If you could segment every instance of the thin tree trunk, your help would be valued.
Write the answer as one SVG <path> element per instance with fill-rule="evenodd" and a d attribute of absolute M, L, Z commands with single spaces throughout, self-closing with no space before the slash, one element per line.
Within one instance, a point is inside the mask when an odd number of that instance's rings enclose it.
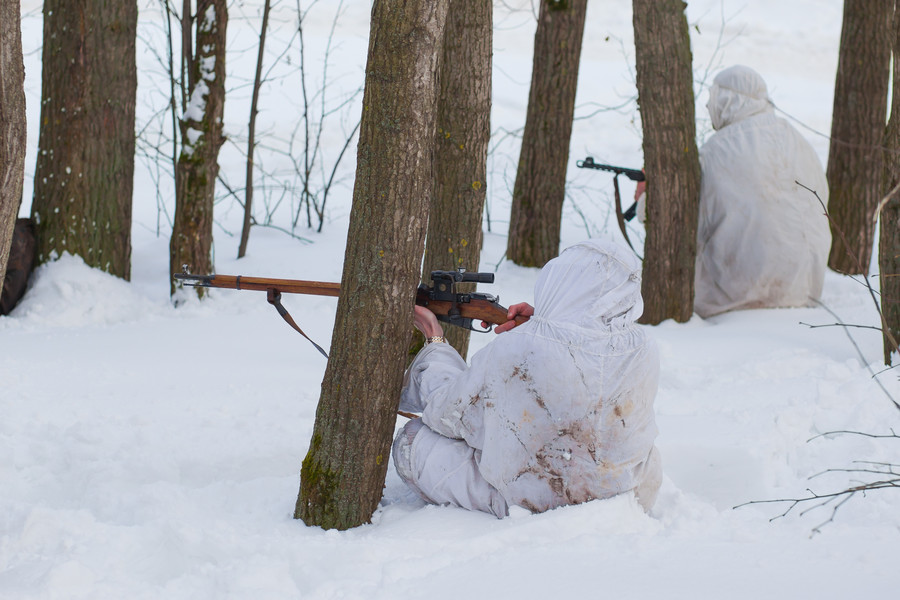
<path fill-rule="evenodd" d="M 372 13 L 369 49 L 352 210 L 337 315 L 311 443 L 301 471 L 301 485 L 294 516 L 311 525 L 343 530 L 369 521 L 382 496 L 409 338 L 412 330 L 414 297 L 419 274 L 432 190 L 432 155 L 435 131 L 436 71 L 449 0 L 374 1 Z"/>
<path fill-rule="evenodd" d="M 548 261 L 558 255 L 568 159 L 587 0 L 541 0 L 534 46 L 532 78 L 521 151 L 514 188 L 507 249 L 507 258 L 520 265 L 541 267 Z"/>
<path fill-rule="evenodd" d="M 193 36 L 194 18 L 192 15 L 192 5 L 195 0 L 183 0 L 182 5 L 181 27 L 182 39 L 182 51 L 180 54 L 180 70 L 182 82 L 181 88 L 182 100 L 181 106 L 187 106 L 190 93 L 194 90 L 196 75 L 193 66 Z"/>
<path fill-rule="evenodd" d="M 695 138 L 694 94 L 692 84 L 692 58 L 687 20 L 685 14 L 686 4 L 681 0 L 633 0 L 633 12 L 638 96 L 643 132 L 644 166 L 648 182 L 646 227 L 647 233 L 644 250 L 642 293 L 645 307 L 641 322 L 655 324 L 670 318 L 683 323 L 693 315 L 694 277 L 697 243 L 696 236 L 699 204 L 700 172 L 699 156 Z"/>
<path fill-rule="evenodd" d="M 228 15 L 226 0 L 199 0 L 195 21 L 197 51 L 190 66 L 195 84 L 184 117 L 181 121 L 182 147 L 176 170 L 176 206 L 170 248 L 170 272 L 180 271 L 183 265 L 188 265 L 192 273 L 207 274 L 214 272 L 212 253 L 213 208 L 218 167 L 217 159 L 219 150 L 224 140 L 222 132 L 225 94 L 225 46 Z M 173 280 L 170 291 L 174 295 L 178 287 Z M 204 289 L 197 287 L 197 293 L 202 297 Z"/>
<path fill-rule="evenodd" d="M 898 352 L 897 344 L 900 339 L 900 193 L 896 193 L 882 208 L 880 216 L 879 269 L 883 334 L 884 360 L 886 365 L 891 365 L 893 354 Z M 884 180 L 882 188 L 885 194 L 889 193 L 900 184 L 900 7 L 895 5 L 894 9 L 892 30 L 893 52 L 893 89 L 889 124 L 885 133 Z"/>
<path fill-rule="evenodd" d="M 898 352 L 897 344 L 900 340 L 900 195 L 894 194 L 893 198 L 885 205 L 881 212 L 879 256 L 881 307 L 883 313 L 885 330 L 883 333 L 885 365 L 892 365 L 892 356 Z"/>
<path fill-rule="evenodd" d="M 26 141 L 26 122 L 24 84 L 25 75 L 22 48 L 20 6 L 19 0 L 0 0 L 0 294 L 3 288 L 17 216 L 21 204 L 24 176 L 24 161 Z"/>
<path fill-rule="evenodd" d="M 486 165 L 490 128 L 492 53 L 492 0 L 451 0 L 444 37 L 437 116 L 437 134 L 435 140 L 435 185 L 428 227 L 422 280 L 430 284 L 430 273 L 435 270 L 478 270 L 483 238 L 482 225 L 486 188 Z M 457 327 L 445 327 L 445 336 L 464 358 L 467 354 L 470 331 Z"/>
<path fill-rule="evenodd" d="M 38 262 L 45 262 L 65 252 L 80 255 L 88 265 L 100 268 L 125 279 L 130 279 L 131 225 L 135 138 L 136 62 L 135 58 L 137 3 L 133 0 L 121 2 L 47 0 L 44 4 L 44 30 L 41 119 L 32 211 L 36 229 Z"/>
<path fill-rule="evenodd" d="M 254 156 L 256 142 L 255 137 L 255 130 L 259 93 L 261 85 L 262 69 L 267 27 L 271 4 L 269 0 L 265 0 L 261 27 L 260 38 L 249 120 L 248 145 L 246 168 L 246 178 L 244 212 L 244 216 L 238 254 L 238 258 L 245 256 L 248 242 L 252 216 Z"/>
<path fill-rule="evenodd" d="M 827 168 L 832 238 L 829 266 L 838 272 L 850 274 L 868 273 L 872 255 L 875 231 L 874 210 L 881 198 L 882 145 L 885 126 L 891 45 L 890 33 L 894 0 L 845 0 L 838 69 L 836 77 L 831 138 Z"/>

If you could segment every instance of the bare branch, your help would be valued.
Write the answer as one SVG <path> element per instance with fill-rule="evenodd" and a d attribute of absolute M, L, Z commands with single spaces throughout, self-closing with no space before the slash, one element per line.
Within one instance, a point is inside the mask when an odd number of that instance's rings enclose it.
<path fill-rule="evenodd" d="M 861 350 L 856 342 L 850 334 L 847 326 L 845 326 L 844 331 L 859 355 L 862 363 L 866 365 L 866 367 L 873 379 L 887 397 L 894 405 L 900 411 L 900 404 L 896 401 L 888 390 L 884 386 L 878 378 L 869 364 Z M 838 316 L 828 307 L 820 301 L 815 302 L 832 315 L 841 325 L 845 325 Z M 880 316 L 884 319 L 879 308 L 878 310 Z"/>
<path fill-rule="evenodd" d="M 898 183 L 879 203 L 877 206 L 873 216 L 873 221 L 877 221 L 884 207 L 900 190 L 900 183 Z"/>
<path fill-rule="evenodd" d="M 823 324 L 815 325 L 806 323 L 801 321 L 799 324 L 804 325 L 812 329 L 828 327 L 839 327 L 850 328 L 869 329 L 879 331 L 881 331 L 881 328 L 876 326 L 863 325 L 859 325 L 840 323 Z"/>
<path fill-rule="evenodd" d="M 896 434 L 891 427 L 891 434 L 874 434 L 850 430 L 837 430 L 825 432 L 812 437 L 807 442 L 823 437 L 831 435 L 845 434 L 852 435 L 857 435 L 872 438 L 896 438 L 900 439 L 900 435 Z"/>
<path fill-rule="evenodd" d="M 871 297 L 881 323 L 880 330 L 893 347 L 894 351 L 898 351 L 898 345 L 891 332 L 878 300 L 877 293 L 873 288 L 868 278 L 864 278 L 864 283 Z M 796 184 L 812 193 L 821 205 L 825 215 L 828 219 L 833 231 L 837 232 L 846 248 L 851 248 L 840 228 L 835 224 L 825 204 L 816 191 L 795 180 Z M 845 331 L 873 378 L 885 394 L 899 411 L 900 405 L 880 382 L 868 363 L 855 341 L 849 333 L 846 325 Z M 820 301 L 815 301 L 836 318 L 838 322 L 845 326 L 838 316 Z M 851 256 L 856 263 L 859 272 L 865 272 L 856 256 L 851 253 Z"/>

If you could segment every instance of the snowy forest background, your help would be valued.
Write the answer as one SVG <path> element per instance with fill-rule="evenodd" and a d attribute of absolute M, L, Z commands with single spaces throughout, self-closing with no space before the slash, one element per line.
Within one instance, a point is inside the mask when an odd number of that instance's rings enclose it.
<path fill-rule="evenodd" d="M 622 497 L 533 516 L 516 513 L 501 521 L 451 508 L 422 506 L 389 469 L 384 498 L 370 525 L 341 533 L 311 528 L 291 518 L 325 364 L 315 349 L 282 324 L 260 294 L 223 291 L 175 309 L 169 301 L 168 245 L 174 188 L 157 155 L 168 142 L 164 113 L 168 95 L 160 61 L 166 30 L 157 3 L 142 2 L 139 24 L 138 161 L 136 168 L 131 283 L 89 268 L 72 255 L 39 269 L 21 306 L 0 321 L 0 382 L 0 598 L 248 598 L 545 597 L 550 594 L 606 594 L 617 597 L 713 598 L 894 596 L 900 579 L 900 498 L 895 489 L 856 495 L 844 504 L 803 503 L 779 519 L 791 503 L 739 504 L 836 492 L 870 478 L 859 469 L 900 462 L 896 436 L 898 417 L 889 397 L 900 398 L 896 371 L 883 371 L 878 331 L 809 326 L 842 322 L 875 327 L 879 320 L 867 290 L 855 279 L 828 272 L 822 308 L 745 311 L 649 328 L 661 348 L 662 376 L 656 407 L 666 479 L 654 512 L 645 516 L 632 499 Z M 350 207 L 355 145 L 345 157 L 319 226 L 298 203 L 296 165 L 301 144 L 295 3 L 279 3 L 270 26 L 270 73 L 261 98 L 257 220 L 272 226 L 253 228 L 246 257 L 236 260 L 242 210 L 227 188 L 242 186 L 247 117 L 260 15 L 258 2 L 236 2 L 231 9 L 225 130 L 228 137 L 220 158 L 223 179 L 215 214 L 215 266 L 222 273 L 339 281 Z M 841 21 L 841 1 L 695 0 L 687 4 L 694 56 L 699 143 L 712 131 L 705 119 L 706 86 L 719 68 L 741 62 L 761 72 L 782 115 L 795 120 L 825 162 Z M 601 162 L 640 167 L 641 136 L 635 100 L 630 2 L 590 2 L 581 65 L 562 247 L 588 237 L 616 236 L 611 177 L 574 168 L 574 160 L 590 154 Z M 505 231 L 530 75 L 534 17 L 528 1 L 496 3 L 492 132 L 482 270 L 496 271 L 496 284 L 482 287 L 506 304 L 530 299 L 536 272 L 504 261 Z M 349 0 L 314 4 L 305 31 L 308 89 L 321 92 L 325 49 L 329 58 L 324 97 L 323 165 L 331 165 L 358 118 L 368 35 L 369 1 Z M 41 3 L 22 1 L 28 117 L 25 200 L 19 214 L 28 215 L 40 108 Z M 328 348 L 336 303 L 331 298 L 291 297 L 284 300 L 309 336 Z M 472 352 L 491 340 L 484 335 L 473 339 Z M 321 103 L 312 103 L 313 122 L 321 121 Z"/>

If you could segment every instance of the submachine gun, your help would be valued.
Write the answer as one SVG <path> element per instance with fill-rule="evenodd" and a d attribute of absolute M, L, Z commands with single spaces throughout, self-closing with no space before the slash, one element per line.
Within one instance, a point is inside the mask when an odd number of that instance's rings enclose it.
<path fill-rule="evenodd" d="M 645 175 L 642 170 L 597 163 L 589 156 L 582 160 L 576 161 L 576 167 L 583 168 L 606 171 L 614 173 L 614 188 L 615 206 L 617 221 L 620 229 L 627 243 L 634 250 L 626 231 L 625 225 L 625 221 L 630 221 L 636 216 L 637 206 L 637 202 L 634 202 L 628 209 L 623 212 L 622 207 L 618 179 L 618 175 L 624 175 L 633 181 L 640 182 L 645 180 Z"/>

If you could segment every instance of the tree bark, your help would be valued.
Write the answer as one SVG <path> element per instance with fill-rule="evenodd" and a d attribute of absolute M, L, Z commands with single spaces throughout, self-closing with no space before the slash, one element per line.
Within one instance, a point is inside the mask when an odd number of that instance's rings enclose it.
<path fill-rule="evenodd" d="M 24 161 L 26 141 L 26 121 L 24 83 L 25 75 L 22 50 L 20 4 L 19 0 L 0 0 L 0 295 L 3 288 L 16 220 L 21 203 L 24 178 Z"/>
<path fill-rule="evenodd" d="M 422 279 L 430 285 L 430 273 L 435 270 L 478 270 L 483 239 L 482 225 L 486 188 L 486 167 L 490 128 L 492 53 L 492 0 L 451 0 L 445 31 L 439 79 L 440 83 L 437 105 L 437 132 L 434 149 L 434 194 L 429 218 Z M 470 331 L 459 327 L 445 327 L 445 336 L 463 357 L 467 355 Z M 463 284 L 474 290 L 473 284 Z"/>
<path fill-rule="evenodd" d="M 848 274 L 867 274 L 871 260 L 875 233 L 874 211 L 881 198 L 882 145 L 885 127 L 891 46 L 890 33 L 894 0 L 845 0 L 838 66 L 835 87 L 830 149 L 826 173 L 829 187 L 829 210 L 833 240 L 828 265 L 835 271 Z"/>
<path fill-rule="evenodd" d="M 374 0 L 353 200 L 337 315 L 311 443 L 301 471 L 301 484 L 294 515 L 309 525 L 346 530 L 369 521 L 382 495 L 412 322 L 415 288 L 418 283 L 433 182 L 433 148 L 436 122 L 437 64 L 449 0 Z"/>
<path fill-rule="evenodd" d="M 644 166 L 647 178 L 646 227 L 642 283 L 644 310 L 641 322 L 655 324 L 670 318 L 680 322 L 688 321 L 693 313 L 694 280 L 700 181 L 699 155 L 696 142 L 691 48 L 687 21 L 684 11 L 687 5 L 681 0 L 633 0 L 633 10 L 638 98 L 643 131 Z"/>
<path fill-rule="evenodd" d="M 587 0 L 541 0 L 534 46 L 532 78 L 521 151 L 514 188 L 507 249 L 507 258 L 522 266 L 540 267 L 559 254 L 560 232 L 570 142 Z"/>
<path fill-rule="evenodd" d="M 65 252 L 80 255 L 87 264 L 126 279 L 130 279 L 132 193 L 133 189 L 135 133 L 137 3 L 133 0 L 123 2 L 75 0 L 47 0 L 44 4 L 44 30 L 41 119 L 32 209 L 36 230 L 38 263 L 46 262 Z"/>
<path fill-rule="evenodd" d="M 880 215 L 879 263 L 879 275 L 881 299 L 884 357 L 885 365 L 891 365 L 893 355 L 898 352 L 897 344 L 900 339 L 900 193 L 894 193 L 882 208 Z M 885 133 L 884 174 L 883 190 L 886 195 L 900 184 L 900 7 L 894 6 L 892 34 L 893 44 L 893 88 L 889 123 Z"/>
<path fill-rule="evenodd" d="M 213 209 L 218 168 L 217 157 L 224 138 L 222 133 L 225 95 L 225 47 L 228 16 L 226 0 L 198 0 L 196 19 L 196 49 L 189 68 L 192 73 L 191 80 L 195 82 L 181 122 L 182 148 L 176 168 L 176 207 L 170 244 L 170 272 L 178 272 L 186 264 L 194 274 L 210 274 L 214 272 L 212 253 Z M 173 296 L 182 285 L 171 281 L 170 292 Z M 198 296 L 204 296 L 204 288 L 196 287 Z"/>

